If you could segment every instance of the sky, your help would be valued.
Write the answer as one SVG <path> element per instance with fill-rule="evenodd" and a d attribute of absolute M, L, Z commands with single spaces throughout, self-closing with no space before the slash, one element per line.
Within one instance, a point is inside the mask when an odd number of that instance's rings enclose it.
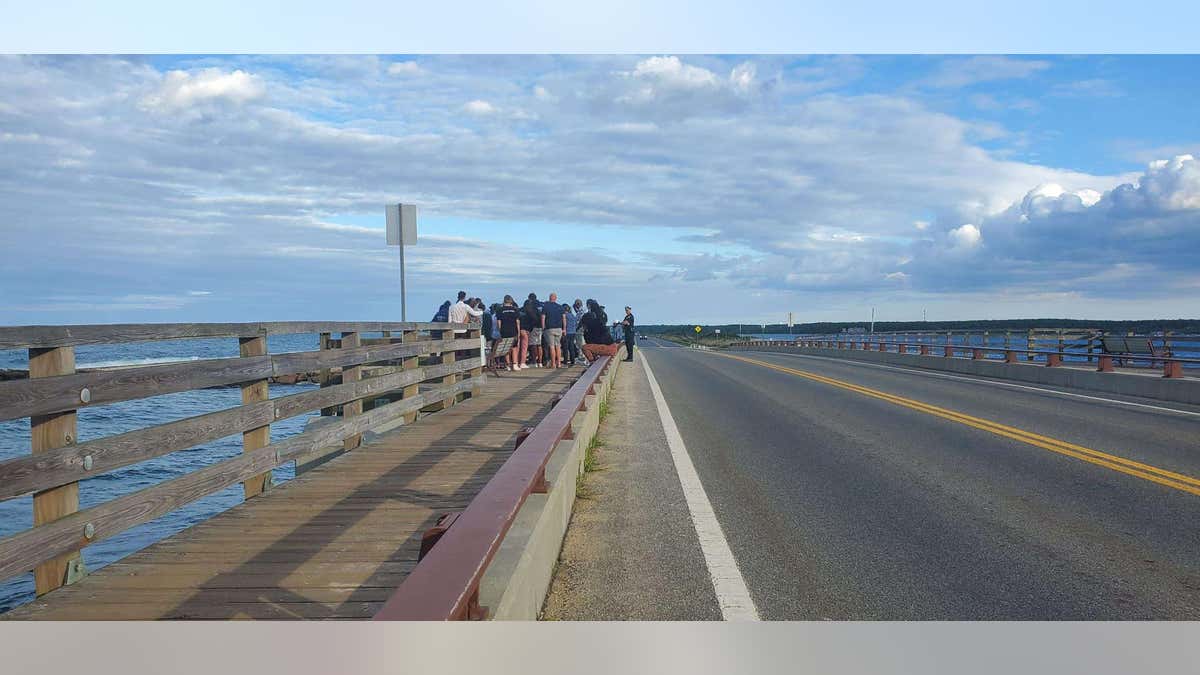
<path fill-rule="evenodd" d="M 399 320 L 399 255 L 383 237 L 385 203 L 417 204 L 419 243 L 406 249 L 409 319 L 425 321 L 460 288 L 491 302 L 505 294 L 597 298 L 611 310 L 631 304 L 642 323 L 746 323 L 828 321 L 897 320 L 1044 317 L 1111 319 L 1200 317 L 1200 87 L 1200 57 L 1189 56 L 726 56 L 651 54 L 608 56 L 0 56 L 0 324 L 299 320 Z"/>

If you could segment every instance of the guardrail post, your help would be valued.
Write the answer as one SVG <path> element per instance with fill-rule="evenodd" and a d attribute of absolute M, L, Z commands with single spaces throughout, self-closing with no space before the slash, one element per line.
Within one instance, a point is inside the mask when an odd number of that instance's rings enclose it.
<path fill-rule="evenodd" d="M 1006 349 L 1004 359 L 1005 363 L 1016 363 L 1018 362 L 1016 353 L 1010 349 Z"/>
<path fill-rule="evenodd" d="M 241 396 L 243 405 L 269 400 L 269 380 L 265 378 L 241 384 Z M 269 424 L 243 432 L 243 453 L 248 453 L 270 444 L 270 425 Z M 268 351 L 266 336 L 239 338 L 239 353 L 241 357 L 266 356 Z M 243 481 L 244 499 L 249 499 L 262 493 L 271 487 L 272 472 L 268 471 Z"/>
<path fill-rule="evenodd" d="M 325 367 L 320 369 L 318 376 L 318 383 L 320 388 L 324 388 L 332 385 L 331 376 L 331 368 Z M 319 350 L 323 351 L 330 349 L 330 343 L 331 333 L 327 332 L 323 332 L 319 334 Z M 337 409 L 336 405 L 320 409 L 320 416 L 331 416 L 336 415 Z"/>
<path fill-rule="evenodd" d="M 33 454 L 73 445 L 77 442 L 77 415 L 75 409 L 52 414 L 31 416 L 31 450 Z M 72 482 L 64 485 L 35 493 L 33 497 L 33 523 L 35 527 L 52 522 L 78 511 L 78 482 Z M 40 564 L 34 569 L 35 591 L 40 596 L 64 585 L 74 570 L 82 571 L 82 558 L 80 549 L 75 549 Z M 29 375 L 30 379 L 75 374 L 75 356 L 73 347 L 28 349 Z M 86 388 L 80 391 L 80 401 L 86 403 L 92 397 Z M 80 532 L 80 539 L 86 538 L 85 532 Z"/>
<path fill-rule="evenodd" d="M 1098 358 L 1098 363 L 1097 372 L 1114 372 L 1113 361 L 1113 357 L 1109 355 L 1100 355 Z"/>
<path fill-rule="evenodd" d="M 1163 377 L 1168 378 L 1183 378 L 1182 366 L 1181 362 L 1169 360 L 1164 360 L 1164 373 Z"/>
<path fill-rule="evenodd" d="M 342 384 L 361 381 L 361 363 L 350 366 L 342 366 Z M 341 337 L 341 349 L 355 348 L 361 346 L 361 335 L 357 332 L 342 332 Z M 349 418 L 362 413 L 363 403 L 360 398 L 343 404 L 342 409 L 342 418 Z M 355 449 L 361 445 L 362 433 L 349 436 L 343 442 L 343 448 L 347 451 Z"/>
<path fill-rule="evenodd" d="M 889 351 L 888 350 L 885 342 L 879 342 L 878 345 L 878 351 L 883 352 Z"/>
<path fill-rule="evenodd" d="M 421 355 L 415 355 L 405 358 L 402 362 L 401 369 L 405 371 L 414 370 L 420 367 L 419 360 Z M 410 399 L 419 395 L 419 383 L 414 383 L 403 388 L 402 393 L 402 399 Z M 402 334 L 402 343 L 409 343 L 420 341 L 420 336 L 417 330 L 404 330 Z M 403 418 L 405 424 L 412 424 L 416 421 L 419 411 L 415 410 L 409 413 L 404 413 Z"/>
<path fill-rule="evenodd" d="M 948 344 L 943 347 L 943 356 L 949 358 L 954 357 L 954 346 Z"/>
<path fill-rule="evenodd" d="M 985 358 L 984 350 L 977 348 L 972 348 L 972 360 L 984 360 Z"/>
<path fill-rule="evenodd" d="M 475 397 L 479 395 L 483 371 L 482 366 L 474 368 L 470 371 L 470 375 L 472 382 L 471 396 Z M 468 336 L 478 341 L 481 340 L 482 332 L 482 328 L 473 328 L 468 332 Z M 478 351 L 478 358 L 482 361 L 486 356 L 481 342 Z"/>
<path fill-rule="evenodd" d="M 1057 353 L 1048 353 L 1046 367 L 1056 367 L 1061 366 L 1062 360 L 1061 354 Z"/>
<path fill-rule="evenodd" d="M 925 344 L 921 344 L 919 347 L 919 354 L 925 356 L 929 355 L 929 346 Z"/>
<path fill-rule="evenodd" d="M 446 364 L 451 364 L 456 362 L 456 352 L 451 349 L 442 352 L 441 359 L 441 363 Z M 435 408 L 438 410 L 444 410 L 455 404 L 457 396 L 452 396 L 439 402 Z M 447 385 L 456 383 L 458 379 L 456 374 L 452 373 L 441 378 L 441 383 Z M 456 339 L 455 330 L 445 330 L 442 335 L 443 341 L 451 341 Z"/>

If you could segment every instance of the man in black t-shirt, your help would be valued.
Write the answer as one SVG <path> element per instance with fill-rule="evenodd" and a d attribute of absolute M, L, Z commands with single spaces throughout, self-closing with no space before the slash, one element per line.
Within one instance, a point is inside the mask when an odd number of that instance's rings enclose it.
<path fill-rule="evenodd" d="M 521 312 L 511 295 L 505 295 L 503 304 L 496 315 L 496 319 L 499 323 L 501 339 L 510 338 L 515 340 L 519 338 Z M 515 345 L 507 352 L 506 359 L 509 370 L 515 370 L 518 350 Z"/>
<path fill-rule="evenodd" d="M 625 306 L 626 315 L 621 323 L 624 333 L 627 355 L 625 361 L 633 361 L 634 346 L 636 337 L 635 334 L 635 319 L 630 306 Z"/>

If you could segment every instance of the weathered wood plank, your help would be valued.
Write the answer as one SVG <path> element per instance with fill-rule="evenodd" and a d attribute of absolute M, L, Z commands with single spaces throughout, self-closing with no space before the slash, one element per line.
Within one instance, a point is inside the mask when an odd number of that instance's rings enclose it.
<path fill-rule="evenodd" d="M 0 349 L 44 348 L 98 344 L 109 344 L 199 338 L 220 338 L 261 337 L 269 335 L 338 332 L 381 333 L 385 331 L 418 330 L 438 330 L 463 327 L 448 323 L 414 322 L 293 322 L 234 323 L 103 324 L 52 326 L 41 325 L 23 326 L 0 326 Z"/>
<path fill-rule="evenodd" d="M 417 385 L 412 383 L 439 378 L 454 368 L 471 368 L 477 361 L 469 360 L 451 366 L 441 365 L 366 379 L 351 385 L 338 385 L 197 416 L 164 424 L 0 462 L 0 501 L 95 476 L 132 464 L 164 455 L 328 406 L 335 406 L 353 399 Z M 91 469 L 84 469 L 90 458 Z"/>
<path fill-rule="evenodd" d="M 374 590 L 395 588 L 415 563 L 418 534 L 438 512 L 462 509 L 491 477 L 495 466 L 477 467 L 480 456 L 502 461 L 520 427 L 531 423 L 572 375 L 566 372 L 553 374 L 554 386 L 540 372 L 487 381 L 491 396 L 428 418 L 373 441 L 370 450 L 350 453 L 331 464 L 108 566 L 84 580 L 10 612 L 0 619 L 229 618 L 355 618 L 361 607 L 343 608 L 344 602 L 372 602 Z M 425 392 L 442 401 L 447 392 Z M 321 601 L 337 603 L 321 611 Z M 447 479 L 430 480 L 435 472 Z M 422 489 L 411 491 L 417 479 Z"/>
<path fill-rule="evenodd" d="M 170 512 L 206 495 L 293 460 L 299 455 L 320 447 L 341 441 L 350 435 L 360 433 L 434 400 L 457 394 L 467 383 L 444 386 L 408 401 L 400 401 L 380 407 L 356 417 L 341 420 L 209 466 L 191 473 L 118 498 L 0 540 L 0 580 L 24 572 L 51 558 L 110 537 L 133 526 Z M 91 524 L 92 537 L 85 537 L 85 528 Z"/>
<path fill-rule="evenodd" d="M 0 420 L 13 419 L 176 392 L 241 383 L 273 376 L 314 371 L 327 367 L 361 364 L 427 353 L 449 347 L 445 341 L 426 341 L 409 344 L 386 345 L 346 349 L 182 362 L 87 372 L 62 376 L 0 382 Z"/>
<path fill-rule="evenodd" d="M 240 385 L 243 406 L 269 400 L 269 381 L 265 378 Z M 243 431 L 243 452 L 248 453 L 270 444 L 270 423 Z M 254 357 L 267 355 L 267 344 L 266 337 L 252 337 L 248 338 L 239 338 L 239 349 L 241 357 Z M 271 471 L 268 471 L 251 477 L 243 482 L 244 499 L 248 499 L 260 494 L 270 486 Z"/>
<path fill-rule="evenodd" d="M 356 384 L 362 379 L 362 366 L 354 365 L 342 369 L 342 383 Z M 356 399 L 343 404 L 343 418 L 350 418 L 359 415 L 363 412 L 363 399 Z M 350 350 L 360 347 L 360 336 L 358 332 L 342 333 L 342 349 Z M 362 434 L 353 434 L 343 439 L 343 449 L 347 451 L 355 449 L 361 445 Z"/>
<path fill-rule="evenodd" d="M 0 419 L 12 419 L 157 395 L 236 383 L 268 377 L 274 374 L 270 356 L 192 361 L 80 373 L 46 378 L 0 382 Z"/>
<path fill-rule="evenodd" d="M 420 356 L 414 356 L 406 359 L 402 362 L 402 369 L 405 371 L 414 371 L 420 368 Z M 419 391 L 419 384 L 414 381 L 411 385 L 404 388 L 401 396 L 406 399 L 410 399 L 418 395 Z M 412 343 L 420 341 L 420 335 L 415 331 L 405 331 L 402 336 L 402 343 Z M 405 424 L 412 424 L 416 421 L 419 411 L 415 411 L 406 414 L 404 418 Z"/>
<path fill-rule="evenodd" d="M 31 450 L 34 455 L 74 444 L 77 438 L 77 414 L 72 410 L 31 417 Z M 36 493 L 33 498 L 33 520 L 35 527 L 56 521 L 77 511 L 79 503 L 78 482 L 73 482 Z M 35 379 L 69 374 L 75 371 L 74 348 L 62 347 L 49 349 L 29 349 L 30 378 Z M 34 568 L 35 590 L 38 595 L 45 594 L 65 584 L 70 565 L 82 554 L 77 548 L 56 552 L 55 556 Z"/>

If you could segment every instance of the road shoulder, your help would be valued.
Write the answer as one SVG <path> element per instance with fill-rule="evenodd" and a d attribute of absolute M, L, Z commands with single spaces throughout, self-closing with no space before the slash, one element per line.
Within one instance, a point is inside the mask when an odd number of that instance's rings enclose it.
<path fill-rule="evenodd" d="M 642 357 L 633 362 L 619 364 L 622 370 L 609 397 L 608 412 L 600 426 L 593 470 L 585 474 L 543 612 L 544 620 L 721 620 L 721 612 L 644 369 Z"/>

